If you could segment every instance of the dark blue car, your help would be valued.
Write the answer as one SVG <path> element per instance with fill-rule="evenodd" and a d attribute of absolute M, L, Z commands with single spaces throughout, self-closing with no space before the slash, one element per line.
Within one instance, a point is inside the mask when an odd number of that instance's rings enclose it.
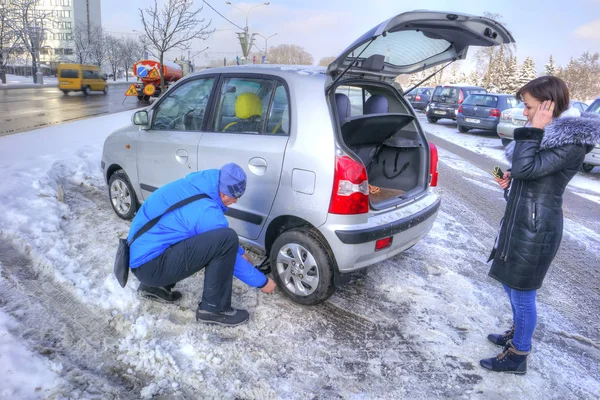
<path fill-rule="evenodd" d="M 460 132 L 465 133 L 472 129 L 496 131 L 502 111 L 516 107 L 519 103 L 514 95 L 488 93 L 486 94 L 477 94 L 469 95 L 458 109 L 456 121 Z"/>

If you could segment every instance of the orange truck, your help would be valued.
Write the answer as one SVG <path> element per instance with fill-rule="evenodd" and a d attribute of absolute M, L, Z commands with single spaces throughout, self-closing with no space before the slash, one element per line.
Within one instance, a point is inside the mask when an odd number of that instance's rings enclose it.
<path fill-rule="evenodd" d="M 159 62 L 151 60 L 143 60 L 136 62 L 133 66 L 134 75 L 138 78 L 139 82 L 135 84 L 138 100 L 148 101 L 152 97 L 159 97 L 161 92 L 160 81 L 160 72 L 161 65 Z M 168 62 L 164 62 L 163 69 L 165 89 L 170 85 L 183 77 L 183 71 L 180 65 Z"/>

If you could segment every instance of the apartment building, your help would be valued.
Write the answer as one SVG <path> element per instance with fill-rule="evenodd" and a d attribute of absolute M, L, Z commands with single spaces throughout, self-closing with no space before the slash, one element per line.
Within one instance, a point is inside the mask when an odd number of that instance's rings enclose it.
<path fill-rule="evenodd" d="M 48 10 L 52 12 L 53 21 L 45 29 L 45 39 L 42 50 L 40 48 L 40 56 L 41 62 L 51 65 L 54 69 L 55 65 L 61 62 L 75 61 L 73 34 L 76 25 L 80 23 L 90 26 L 96 25 L 101 26 L 101 0 L 39 0 L 38 5 L 40 9 Z"/>

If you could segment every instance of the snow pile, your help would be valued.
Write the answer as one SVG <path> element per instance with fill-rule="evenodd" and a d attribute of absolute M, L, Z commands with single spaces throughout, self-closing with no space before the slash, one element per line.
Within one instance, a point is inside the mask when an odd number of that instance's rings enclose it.
<path fill-rule="evenodd" d="M 53 393 L 55 387 L 60 384 L 60 378 L 61 366 L 53 363 L 34 353 L 25 346 L 12 332 L 19 332 L 21 328 L 17 321 L 0 310 L 0 399 L 41 399 L 50 397 Z"/>

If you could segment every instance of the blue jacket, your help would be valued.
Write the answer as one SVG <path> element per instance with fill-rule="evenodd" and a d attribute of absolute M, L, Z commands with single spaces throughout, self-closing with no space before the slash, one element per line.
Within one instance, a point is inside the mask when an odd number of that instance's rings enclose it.
<path fill-rule="evenodd" d="M 156 225 L 136 239 L 130 246 L 130 268 L 136 268 L 159 256 L 170 246 L 190 237 L 219 228 L 228 227 L 228 222 L 224 214 L 226 208 L 221 201 L 218 188 L 219 170 L 213 169 L 188 174 L 186 177 L 170 183 L 159 188 L 148 197 L 133 219 L 127 240 L 131 241 L 136 232 L 140 229 L 150 220 L 161 214 L 173 204 L 197 194 L 206 194 L 211 198 L 201 199 L 174 210 L 162 217 Z M 244 250 L 240 245 L 234 268 L 234 276 L 250 286 L 261 287 L 266 284 L 267 278 L 255 267 L 242 257 Z"/>

